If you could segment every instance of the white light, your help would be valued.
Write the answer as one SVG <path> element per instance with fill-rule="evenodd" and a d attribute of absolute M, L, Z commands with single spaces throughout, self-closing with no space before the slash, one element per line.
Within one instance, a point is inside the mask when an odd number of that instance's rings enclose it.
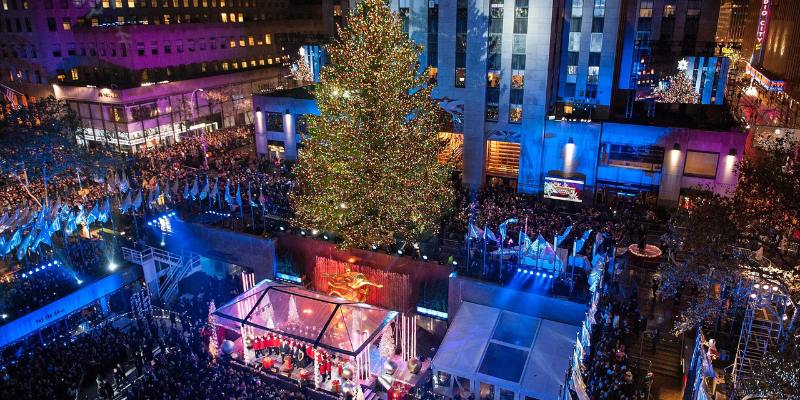
<path fill-rule="evenodd" d="M 754 299 L 758 296 L 754 293 L 753 293 L 749 295 L 751 296 L 750 297 Z"/>
<path fill-rule="evenodd" d="M 320 232 L 316 229 L 312 229 L 312 232 L 311 230 L 312 235 L 316 235 Z"/>
<path fill-rule="evenodd" d="M 79 284 L 79 285 L 83 283 L 83 281 L 79 279 L 77 279 L 77 284 Z"/>
<path fill-rule="evenodd" d="M 160 244 L 161 246 L 165 246 L 165 242 L 163 241 L 161 241 Z"/>
<path fill-rule="evenodd" d="M 424 260 L 428 260 L 428 256 L 426 255 L 422 255 L 422 259 Z"/>
<path fill-rule="evenodd" d="M 279 229 L 282 231 L 283 231 L 286 229 L 282 226 L 281 225 Z"/>
<path fill-rule="evenodd" d="M 458 263 L 455 259 L 452 263 L 454 265 L 458 265 Z"/>
<path fill-rule="evenodd" d="M 326 240 L 330 239 L 329 238 L 327 235 L 323 235 L 323 239 Z"/>
<path fill-rule="evenodd" d="M 760 289 L 760 284 L 756 284 L 758 283 L 754 284 L 754 288 L 756 289 Z"/>
<path fill-rule="evenodd" d="M 346 209 L 347 207 L 346 203 L 342 202 L 343 203 L 340 203 L 339 207 L 342 209 Z"/>
<path fill-rule="evenodd" d="M 402 249 L 398 249 L 397 252 L 397 254 L 402 255 L 403 253 Z"/>
<path fill-rule="evenodd" d="M 118 266 L 115 262 L 111 261 L 108 266 L 108 269 L 111 271 L 115 271 L 118 267 Z"/>

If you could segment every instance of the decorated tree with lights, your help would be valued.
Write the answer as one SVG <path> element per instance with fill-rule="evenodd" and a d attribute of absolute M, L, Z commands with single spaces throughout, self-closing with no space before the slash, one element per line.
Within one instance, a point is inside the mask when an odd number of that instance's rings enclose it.
<path fill-rule="evenodd" d="M 209 306 L 208 325 L 210 330 L 209 347 L 208 346 L 209 353 L 212 357 L 216 358 L 219 352 L 218 343 L 217 327 L 216 322 L 216 317 L 214 313 L 216 309 L 214 300 L 212 300 Z"/>
<path fill-rule="evenodd" d="M 395 354 L 396 350 L 396 345 L 395 338 L 393 333 L 393 329 L 389 328 L 391 329 L 386 329 L 381 337 L 379 344 L 379 352 L 382 357 L 387 358 L 391 358 Z"/>
<path fill-rule="evenodd" d="M 292 324 L 296 324 L 300 322 L 300 320 L 295 297 L 291 294 L 289 301 L 289 308 L 288 312 L 287 321 Z"/>
<path fill-rule="evenodd" d="M 361 247 L 394 243 L 397 239 L 413 241 L 427 234 L 436 233 L 440 216 L 453 195 L 448 181 L 450 170 L 436 161 L 440 145 L 437 136 L 439 121 L 436 103 L 432 100 L 427 71 L 420 74 L 418 58 L 422 50 L 402 33 L 400 20 L 382 0 L 363 0 L 358 3 L 345 26 L 340 28 L 338 40 L 327 48 L 329 63 L 322 71 L 316 95 L 321 115 L 308 120 L 308 137 L 299 155 L 297 170 L 298 189 L 291 195 L 298 225 L 338 233 L 343 247 Z"/>
<path fill-rule="evenodd" d="M 293 78 L 297 81 L 301 83 L 307 83 L 313 81 L 313 77 L 309 66 L 306 60 L 305 50 L 301 47 L 298 53 L 298 58 L 297 62 L 293 66 L 291 71 Z"/>
<path fill-rule="evenodd" d="M 693 83 L 686 73 L 689 63 L 685 60 L 681 60 L 678 65 L 678 72 L 667 79 L 666 85 L 660 86 L 654 90 L 654 96 L 657 102 L 666 103 L 698 103 L 699 95 L 695 90 Z"/>

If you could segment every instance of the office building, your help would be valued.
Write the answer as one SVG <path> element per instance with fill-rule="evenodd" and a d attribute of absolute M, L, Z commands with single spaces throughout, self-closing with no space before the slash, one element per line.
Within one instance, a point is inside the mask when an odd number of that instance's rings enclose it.
<path fill-rule="evenodd" d="M 800 18 L 800 2 L 788 0 L 751 0 L 742 47 L 742 56 L 748 62 L 747 72 L 750 76 L 752 89 L 748 92 L 751 97 L 756 93 L 765 107 L 775 111 L 776 117 L 771 121 L 763 121 L 768 124 L 795 128 L 800 124 L 800 68 L 800 32 L 795 27 Z"/>
<path fill-rule="evenodd" d="M 130 152 L 159 143 L 177 140 L 192 126 L 202 125 L 212 129 L 253 120 L 248 102 L 253 91 L 278 85 L 285 74 L 280 67 L 296 57 L 297 44 L 312 41 L 318 42 L 332 35 L 343 13 L 341 1 L 191 0 L 3 0 L 0 22 L 0 81 L 9 100 L 21 104 L 52 94 L 67 101 L 78 112 L 83 130 L 78 136 L 83 144 L 113 143 L 113 148 Z M 203 103 L 214 103 L 220 110 L 203 113 Z M 193 93 L 198 88 L 209 89 Z"/>
<path fill-rule="evenodd" d="M 623 0 L 566 0 L 556 28 L 561 30 L 560 52 L 556 58 L 555 72 L 557 85 L 554 89 L 555 99 L 552 112 L 558 119 L 588 119 L 603 120 L 609 117 L 612 96 L 614 76 Z"/>

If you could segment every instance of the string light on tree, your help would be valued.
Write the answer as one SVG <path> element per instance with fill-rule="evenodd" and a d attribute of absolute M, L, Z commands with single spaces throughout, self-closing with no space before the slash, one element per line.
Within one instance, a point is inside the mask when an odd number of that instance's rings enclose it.
<path fill-rule="evenodd" d="M 321 116 L 308 118 L 308 137 L 298 159 L 297 174 L 298 190 L 291 195 L 298 225 L 338 233 L 344 247 L 366 247 L 374 244 L 391 245 L 398 238 L 415 241 L 421 236 L 437 233 L 439 216 L 454 196 L 448 181 L 450 170 L 436 161 L 440 146 L 437 137 L 439 122 L 437 105 L 430 97 L 432 87 L 428 85 L 428 72 L 418 73 L 421 48 L 409 40 L 402 31 L 400 20 L 382 0 L 359 1 L 346 26 L 339 28 L 339 39 L 327 48 L 329 63 L 321 72 L 316 94 Z"/>
<path fill-rule="evenodd" d="M 689 62 L 685 59 L 678 61 L 678 71 L 675 75 L 668 77 L 666 83 L 662 82 L 654 91 L 654 96 L 657 102 L 666 103 L 686 103 L 693 104 L 698 102 L 699 95 L 695 90 L 694 86 L 687 73 Z"/>
<path fill-rule="evenodd" d="M 209 341 L 209 345 L 208 350 L 212 357 L 216 358 L 219 352 L 218 345 L 218 340 L 216 324 L 216 317 L 214 313 L 216 309 L 214 300 L 212 300 L 209 306 L 208 325 L 211 330 Z"/>
<path fill-rule="evenodd" d="M 292 70 L 291 72 L 294 79 L 300 83 L 307 83 L 313 81 L 313 77 L 309 66 L 306 60 L 305 50 L 302 46 L 298 52 L 298 59 L 296 63 L 292 66 Z"/>

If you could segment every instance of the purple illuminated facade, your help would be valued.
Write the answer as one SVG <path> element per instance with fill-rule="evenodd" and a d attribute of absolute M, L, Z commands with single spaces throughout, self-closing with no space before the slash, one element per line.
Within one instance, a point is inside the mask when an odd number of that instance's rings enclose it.
<path fill-rule="evenodd" d="M 0 23 L 0 84 L 15 102 L 24 103 L 51 94 L 68 101 L 79 114 L 84 129 L 78 139 L 89 145 L 93 141 L 111 143 L 119 150 L 129 152 L 167 140 L 176 140 L 191 126 L 201 125 L 211 129 L 252 121 L 249 103 L 253 91 L 279 86 L 286 71 L 282 67 L 294 60 L 299 44 L 321 41 L 333 34 L 349 3 L 336 0 L 2 0 Z"/>

